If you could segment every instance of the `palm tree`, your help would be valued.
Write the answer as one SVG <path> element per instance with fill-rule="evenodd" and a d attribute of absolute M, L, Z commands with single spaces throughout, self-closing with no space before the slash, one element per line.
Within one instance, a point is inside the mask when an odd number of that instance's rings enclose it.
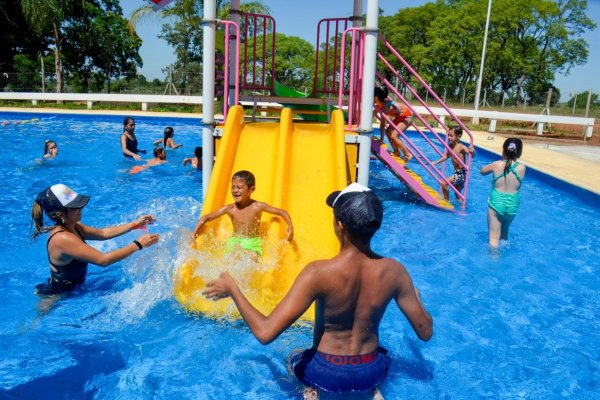
<path fill-rule="evenodd" d="M 141 6 L 132 12 L 129 18 L 129 32 L 134 35 L 137 25 L 154 20 L 159 21 L 169 21 L 169 25 L 163 32 L 168 43 L 174 48 L 177 59 L 175 65 L 175 72 L 182 87 L 186 89 L 194 86 L 193 82 L 188 82 L 189 78 L 195 76 L 200 64 L 199 59 L 202 47 L 202 37 L 200 28 L 205 0 L 178 0 L 170 7 L 162 9 L 155 13 L 152 6 L 148 5 Z M 245 12 L 267 14 L 271 11 L 262 1 L 251 1 L 240 4 L 240 11 Z M 221 19 L 228 19 L 230 15 L 230 1 L 216 0 L 217 17 Z"/>
<path fill-rule="evenodd" d="M 24 15 L 33 30 L 40 34 L 44 34 L 51 29 L 53 36 L 55 61 L 56 79 L 57 83 L 56 90 L 58 93 L 62 93 L 64 89 L 63 70 L 61 51 L 61 46 L 62 40 L 60 30 L 60 26 L 64 19 L 66 2 L 59 0 L 21 0 L 21 4 Z"/>
<path fill-rule="evenodd" d="M 165 11 L 168 9 L 162 9 L 155 13 L 153 7 L 148 4 L 139 7 L 132 12 L 129 18 L 129 27 L 130 33 L 135 32 L 137 27 L 141 24 L 153 20 L 160 20 L 166 18 L 169 14 Z M 239 11 L 247 13 L 270 14 L 270 9 L 261 0 L 255 1 L 241 2 Z M 230 1 L 217 0 L 217 17 L 221 19 L 230 19 Z M 191 9 L 199 2 L 203 9 L 204 0 L 177 0 L 173 7 L 179 7 Z"/>

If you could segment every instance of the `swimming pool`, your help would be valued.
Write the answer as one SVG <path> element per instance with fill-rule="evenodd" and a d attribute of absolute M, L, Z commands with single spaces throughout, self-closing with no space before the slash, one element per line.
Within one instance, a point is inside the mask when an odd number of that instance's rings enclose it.
<path fill-rule="evenodd" d="M 4 183 L 0 219 L 5 233 L 0 241 L 2 290 L 5 295 L 0 314 L 0 398 L 148 399 L 153 398 L 214 399 L 242 398 L 247 399 L 300 398 L 298 386 L 286 371 L 286 357 L 292 350 L 311 346 L 312 331 L 307 327 L 294 327 L 269 346 L 260 346 L 242 323 L 219 322 L 184 313 L 171 294 L 171 277 L 179 252 L 200 212 L 201 174 L 180 165 L 200 142 L 199 119 L 136 117 L 136 132 L 142 148 L 151 149 L 151 141 L 160 137 L 165 126 L 175 127 L 175 141 L 185 147 L 168 151 L 168 163 L 131 176 L 128 171 L 135 163 L 122 158 L 119 145 L 123 116 L 85 116 L 0 113 L 0 121 L 40 118 L 36 123 L 0 126 L 0 132 L 5 138 L 1 172 Z M 434 319 L 434 337 L 427 344 L 419 341 L 397 308 L 390 307 L 381 325 L 382 343 L 393 353 L 391 372 L 380 390 L 387 399 L 512 399 L 595 398 L 600 390 L 599 373 L 600 345 L 599 249 L 600 209 L 572 194 L 578 192 L 563 184 L 556 191 L 530 169 L 522 193 L 522 208 L 511 229 L 509 244 L 502 247 L 499 256 L 490 255 L 487 248 L 486 200 L 492 179 L 473 175 L 466 216 L 423 207 L 383 166 L 373 161 L 370 185 L 385 202 L 384 224 L 374 241 L 374 249 L 385 256 L 393 256 L 404 262 Z M 159 219 L 150 231 L 162 234 L 159 245 L 107 268 L 91 266 L 85 290 L 75 294 L 42 318 L 37 315 L 33 287 L 48 277 L 44 237 L 33 243 L 28 238 L 31 203 L 40 189 L 60 181 L 93 198 L 82 214 L 85 222 L 97 226 L 126 222 L 149 211 Z M 59 157 L 49 162 L 39 163 L 45 138 L 58 141 Z M 94 245 L 103 250 L 116 248 L 134 239 L 136 232 Z M 474 160 L 475 170 L 494 158 L 482 150 Z"/>

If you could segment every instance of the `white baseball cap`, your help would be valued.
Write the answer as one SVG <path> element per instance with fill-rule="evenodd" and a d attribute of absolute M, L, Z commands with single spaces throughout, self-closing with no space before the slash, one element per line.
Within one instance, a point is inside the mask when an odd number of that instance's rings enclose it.
<path fill-rule="evenodd" d="M 43 208 L 46 213 L 60 211 L 65 208 L 82 208 L 87 204 L 90 199 L 90 196 L 79 194 L 63 184 L 55 184 L 45 189 L 37 195 L 36 202 Z"/>

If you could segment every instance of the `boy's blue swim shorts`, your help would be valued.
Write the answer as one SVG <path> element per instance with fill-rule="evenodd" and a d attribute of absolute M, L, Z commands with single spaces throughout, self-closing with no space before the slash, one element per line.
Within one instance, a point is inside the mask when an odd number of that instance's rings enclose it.
<path fill-rule="evenodd" d="M 351 356 L 333 355 L 322 353 L 314 349 L 309 349 L 292 357 L 291 361 L 295 376 L 305 385 L 322 391 L 339 393 L 344 392 L 360 392 L 374 390 L 386 377 L 391 361 L 386 349 L 380 347 L 372 353 Z"/>

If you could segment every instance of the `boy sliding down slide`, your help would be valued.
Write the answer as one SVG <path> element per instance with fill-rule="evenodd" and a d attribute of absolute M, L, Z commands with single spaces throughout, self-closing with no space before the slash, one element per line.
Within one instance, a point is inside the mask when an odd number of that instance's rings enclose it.
<path fill-rule="evenodd" d="M 260 220 L 263 212 L 265 212 L 282 217 L 288 225 L 287 236 L 288 241 L 293 240 L 293 226 L 289 214 L 284 210 L 274 207 L 262 202 L 251 199 L 251 196 L 255 189 L 255 177 L 251 172 L 242 170 L 235 173 L 232 178 L 231 194 L 234 200 L 234 204 L 228 204 L 213 212 L 205 215 L 201 217 L 196 226 L 193 233 L 194 239 L 199 236 L 201 228 L 208 222 L 227 214 L 231 219 L 233 227 L 233 236 L 227 240 L 227 250 L 230 251 L 239 246 L 244 250 L 252 251 L 262 257 L 263 251 L 262 240 L 259 235 Z"/>

